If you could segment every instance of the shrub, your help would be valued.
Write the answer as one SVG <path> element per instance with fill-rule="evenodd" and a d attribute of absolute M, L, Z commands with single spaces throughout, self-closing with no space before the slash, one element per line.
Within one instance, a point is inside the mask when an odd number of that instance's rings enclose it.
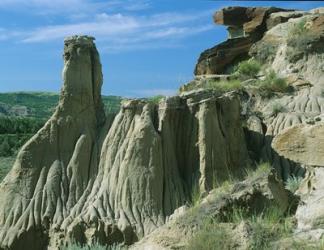
<path fill-rule="evenodd" d="M 252 214 L 246 209 L 239 208 L 231 210 L 225 219 L 226 221 L 237 225 L 244 222 L 250 225 L 251 231 L 249 235 L 249 249 L 253 249 L 257 250 L 262 249 L 269 249 L 271 243 L 287 237 L 292 234 L 294 226 L 293 220 L 289 217 L 285 217 L 277 205 L 267 206 L 262 213 L 256 214 Z M 234 242 L 235 236 L 232 231 L 233 226 L 223 223 L 224 218 L 217 218 L 212 220 L 205 220 L 201 228 L 200 229 L 189 242 L 188 250 L 195 249 L 233 249 L 238 242 Z"/>
<path fill-rule="evenodd" d="M 234 74 L 240 79 L 256 78 L 257 74 L 260 72 L 261 68 L 261 66 L 259 62 L 254 59 L 249 59 L 251 60 L 244 61 L 239 63 L 236 71 Z"/>
<path fill-rule="evenodd" d="M 280 113 L 282 113 L 286 111 L 286 109 L 281 103 L 277 102 L 273 102 L 270 107 L 271 109 L 271 116 L 276 116 Z"/>
<path fill-rule="evenodd" d="M 285 79 L 283 78 L 278 77 L 276 73 L 272 70 L 271 71 L 267 73 L 265 79 L 258 82 L 259 87 L 262 92 L 263 90 L 263 94 L 268 95 L 272 94 L 272 92 L 287 92 L 288 90 L 289 89 Z"/>
<path fill-rule="evenodd" d="M 271 114 L 272 116 L 276 116 L 280 113 L 284 112 L 285 111 L 285 107 L 281 104 L 279 102 L 275 102 L 271 104 Z"/>
<path fill-rule="evenodd" d="M 232 242 L 231 235 L 226 228 L 221 226 L 216 220 L 208 220 L 206 219 L 203 223 L 202 227 L 196 235 L 190 240 L 188 245 L 187 250 L 195 250 L 199 249 L 210 250 L 220 249 L 224 250 L 228 250 L 232 249 Z"/>
<path fill-rule="evenodd" d="M 304 178 L 300 177 L 290 176 L 287 180 L 285 185 L 286 189 L 292 192 L 293 193 L 295 193 L 298 189 L 300 186 L 303 179 Z"/>
<path fill-rule="evenodd" d="M 276 45 L 273 44 L 266 41 L 260 41 L 252 46 L 250 51 L 254 58 L 262 64 L 273 61 L 275 57 L 276 53 Z"/>
<path fill-rule="evenodd" d="M 237 80 L 220 81 L 216 81 L 208 80 L 205 86 L 206 89 L 210 89 L 215 90 L 221 92 L 227 92 L 235 90 L 239 90 L 243 88 L 241 81 Z"/>
<path fill-rule="evenodd" d="M 312 48 L 311 44 L 319 37 L 319 35 L 314 33 L 312 30 L 306 28 L 306 18 L 303 18 L 290 29 L 288 34 L 287 45 L 291 48 L 288 48 L 287 54 L 289 62 L 295 62 L 302 58 L 305 53 L 311 52 Z"/>
<path fill-rule="evenodd" d="M 246 171 L 246 178 L 256 178 L 260 176 L 265 173 L 269 173 L 272 168 L 271 164 L 268 162 L 262 162 L 257 165 L 256 169 L 248 168 Z"/>

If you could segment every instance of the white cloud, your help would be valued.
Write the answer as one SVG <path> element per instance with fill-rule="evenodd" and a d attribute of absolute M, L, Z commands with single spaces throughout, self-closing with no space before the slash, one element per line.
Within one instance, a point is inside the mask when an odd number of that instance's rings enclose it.
<path fill-rule="evenodd" d="M 162 47 L 173 48 L 181 46 L 181 40 L 187 37 L 193 36 L 199 33 L 206 32 L 214 27 L 210 22 L 211 10 L 202 12 L 169 12 L 147 15 L 139 15 L 132 12 L 125 11 L 121 13 L 110 14 L 108 11 L 102 12 L 95 11 L 89 19 L 89 14 L 78 13 L 70 14 L 70 21 L 66 21 L 62 24 L 41 26 L 28 29 L 21 28 L 6 30 L 7 29 L 0 30 L 0 41 L 12 39 L 19 42 L 28 43 L 46 43 L 54 41 L 61 41 L 67 36 L 76 35 L 90 35 L 96 37 L 98 45 L 107 53 L 114 53 L 132 50 L 157 49 Z M 87 6 L 91 0 L 0 0 L 0 8 L 6 6 L 13 4 L 31 5 L 39 7 L 45 6 L 51 9 L 59 8 L 60 4 L 64 6 L 77 5 L 82 6 Z M 117 7 L 124 3 L 124 5 L 133 9 L 147 8 L 150 2 L 146 0 L 112 0 L 106 2 L 112 9 Z M 96 1 L 91 1 L 91 4 L 102 4 L 102 2 Z M 130 4 L 125 5 L 125 2 Z"/>
<path fill-rule="evenodd" d="M 113 36 L 118 34 L 120 35 L 127 32 L 130 32 L 138 27 L 138 23 L 135 19 L 131 17 L 127 17 L 120 14 L 115 14 L 117 15 L 105 16 L 104 20 L 99 19 L 93 22 L 86 22 L 73 24 L 59 25 L 50 26 L 42 27 L 30 32 L 23 40 L 25 42 L 40 42 L 49 41 L 57 39 L 61 39 L 67 36 L 75 34 L 89 34 L 94 36 L 99 37 Z"/>
<path fill-rule="evenodd" d="M 181 39 L 195 35 L 199 33 L 205 32 L 213 28 L 213 25 L 201 21 L 207 16 L 207 12 L 202 14 L 190 13 L 163 13 L 156 15 L 140 16 L 117 14 L 112 15 L 105 13 L 96 14 L 92 22 L 79 22 L 71 24 L 56 25 L 40 27 L 30 31 L 25 32 L 21 37 L 21 41 L 26 43 L 45 42 L 56 40 L 63 40 L 64 37 L 76 34 L 84 34 L 96 37 L 98 42 L 102 44 L 104 51 L 113 53 L 125 50 L 126 51 L 138 49 L 151 49 L 165 47 L 178 47 Z"/>

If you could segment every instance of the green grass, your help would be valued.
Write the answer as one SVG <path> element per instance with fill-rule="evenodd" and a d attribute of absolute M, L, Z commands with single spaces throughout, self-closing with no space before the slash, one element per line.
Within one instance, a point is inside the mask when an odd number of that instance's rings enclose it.
<path fill-rule="evenodd" d="M 271 106 L 270 105 L 271 112 L 271 116 L 276 116 L 280 113 L 284 113 L 286 110 L 285 105 L 284 107 L 281 103 L 277 102 L 274 102 L 270 104 Z"/>
<path fill-rule="evenodd" d="M 78 244 L 73 244 L 62 248 L 62 250 L 127 250 L 127 247 L 119 245 L 110 245 L 104 246 L 97 243 L 90 246 L 86 245 L 87 246 L 82 246 Z"/>
<path fill-rule="evenodd" d="M 208 250 L 214 250 L 223 249 L 228 250 L 233 249 L 243 242 L 238 242 L 239 238 L 236 237 L 238 233 L 234 228 L 243 223 L 249 228 L 247 237 L 248 249 L 256 250 L 269 249 L 273 249 L 273 244 L 279 241 L 293 236 L 293 231 L 295 227 L 294 219 L 282 212 L 279 206 L 274 204 L 267 206 L 261 211 L 254 210 L 248 207 L 243 207 L 235 206 L 221 213 L 215 217 L 208 217 L 202 220 L 200 218 L 198 225 L 198 230 L 188 242 L 187 250 L 201 249 Z M 269 163 L 265 162 L 259 164 L 255 170 L 248 170 L 245 177 L 250 180 L 254 179 L 262 175 L 270 172 L 272 167 Z M 212 191 L 216 196 L 220 198 L 229 194 L 235 184 L 235 180 L 230 180 L 224 183 Z M 198 206 L 192 207 L 185 219 L 197 222 L 197 217 L 199 213 Z"/>
<path fill-rule="evenodd" d="M 270 70 L 266 75 L 265 79 L 261 81 L 258 83 L 261 90 L 268 92 L 285 92 L 288 90 L 288 86 L 284 78 L 280 78 L 273 70 Z"/>
<path fill-rule="evenodd" d="M 223 249 L 231 249 L 240 242 L 235 242 L 235 232 L 232 231 L 233 226 L 231 224 L 237 225 L 243 222 L 250 226 L 251 230 L 248 237 L 249 245 L 249 249 L 255 250 L 268 249 L 272 249 L 271 246 L 272 243 L 285 238 L 291 235 L 294 228 L 294 224 L 292 218 L 283 216 L 284 215 L 277 206 L 268 206 L 262 213 L 256 214 L 251 214 L 246 210 L 238 208 L 231 211 L 225 219 L 227 224 L 223 223 L 224 218 L 220 219 L 218 218 L 210 220 L 206 219 L 202 224 L 200 229 L 189 242 L 187 250 L 202 249 L 210 250 Z"/>
<path fill-rule="evenodd" d="M 303 178 L 301 177 L 290 176 L 287 180 L 285 184 L 286 189 L 292 192 L 293 193 L 295 193 L 298 189 L 300 186 L 302 182 Z"/>
<path fill-rule="evenodd" d="M 254 78 L 256 78 L 261 69 L 261 65 L 257 60 L 253 59 L 248 59 L 250 60 L 243 61 L 238 64 L 236 71 L 234 74 L 236 76 L 240 79 L 243 80 Z"/>
<path fill-rule="evenodd" d="M 0 182 L 1 182 L 10 170 L 11 169 L 13 165 L 15 160 L 15 156 L 11 156 L 13 157 L 0 157 Z"/>
<path fill-rule="evenodd" d="M 231 239 L 231 235 L 228 229 L 215 221 L 211 221 L 205 220 L 207 221 L 204 221 L 203 225 L 199 232 L 189 241 L 188 246 L 185 250 L 218 250 L 216 249 L 223 250 L 228 250 L 232 249 L 233 243 Z"/>
<path fill-rule="evenodd" d="M 305 54 L 312 52 L 312 43 L 317 40 L 320 36 L 320 34 L 315 34 L 312 30 L 307 28 L 306 25 L 307 20 L 306 18 L 302 18 L 299 22 L 294 24 L 290 30 L 289 30 L 287 43 L 289 47 L 287 55 L 290 62 L 295 62 L 302 58 Z"/>
<path fill-rule="evenodd" d="M 227 92 L 231 91 L 238 90 L 242 89 L 243 87 L 240 80 L 236 80 L 220 81 L 215 81 L 209 80 L 204 87 L 207 89 L 214 90 L 220 92 Z"/>
<path fill-rule="evenodd" d="M 246 179 L 254 179 L 261 176 L 262 175 L 266 173 L 266 174 L 270 173 L 270 172 L 272 168 L 271 164 L 268 162 L 262 162 L 258 164 L 255 169 L 251 168 L 247 168 L 245 172 L 246 172 Z"/>

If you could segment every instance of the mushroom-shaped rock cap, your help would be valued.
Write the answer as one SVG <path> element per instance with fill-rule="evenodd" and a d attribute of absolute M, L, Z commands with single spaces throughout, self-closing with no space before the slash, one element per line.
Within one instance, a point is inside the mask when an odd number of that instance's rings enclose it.
<path fill-rule="evenodd" d="M 234 26 L 238 27 L 242 26 L 245 32 L 250 33 L 256 31 L 257 28 L 264 25 L 265 27 L 265 20 L 271 13 L 285 11 L 290 11 L 288 10 L 272 7 L 243 7 L 235 6 L 233 7 L 227 7 L 220 10 L 215 13 L 214 18 L 215 23 L 228 26 Z"/>

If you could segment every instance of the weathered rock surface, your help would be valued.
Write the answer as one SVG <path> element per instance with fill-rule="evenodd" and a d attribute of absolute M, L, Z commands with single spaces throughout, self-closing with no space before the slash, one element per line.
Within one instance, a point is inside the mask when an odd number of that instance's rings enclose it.
<path fill-rule="evenodd" d="M 214 18 L 215 23 L 228 26 L 233 26 L 242 27 L 245 33 L 248 34 L 258 33 L 262 35 L 267 29 L 266 24 L 267 19 L 270 14 L 277 12 L 285 12 L 289 10 L 272 7 L 242 7 L 236 6 L 234 7 L 227 7 L 215 13 Z"/>
<path fill-rule="evenodd" d="M 287 10 L 271 7 L 267 8 L 257 7 L 259 8 L 241 7 L 227 7 L 215 13 L 214 18 L 215 23 L 229 26 L 233 26 L 238 28 L 242 27 L 244 35 L 245 36 L 226 40 L 226 41 L 212 48 L 205 51 L 201 54 L 195 69 L 195 75 L 218 74 L 226 72 L 231 65 L 236 62 L 244 59 L 248 57 L 248 52 L 253 44 L 262 38 L 263 34 L 267 31 L 267 26 L 266 21 L 270 14 L 277 12 L 282 12 Z"/>
<path fill-rule="evenodd" d="M 324 166 L 324 124 L 322 123 L 313 126 L 301 125 L 294 126 L 289 128 L 285 130 L 280 134 L 276 136 L 273 142 L 273 146 L 276 151 L 283 156 L 296 162 L 302 163 L 306 165 L 317 166 Z"/>
<path fill-rule="evenodd" d="M 96 170 L 92 168 L 98 160 L 97 156 L 99 149 L 97 140 L 98 134 L 97 129 L 103 122 L 103 115 L 100 94 L 102 81 L 101 68 L 98 54 L 94 46 L 92 37 L 74 37 L 65 40 L 64 54 L 65 60 L 63 85 L 60 102 L 55 112 L 51 118 L 41 130 L 22 148 L 12 169 L 0 186 L 0 247 L 4 248 L 9 247 L 13 249 L 43 249 L 48 240 L 48 232 L 50 225 L 60 224 L 76 204 L 85 191 Z"/>
<path fill-rule="evenodd" d="M 229 230 L 233 245 L 230 249 L 249 249 L 249 233 L 246 232 L 248 225 L 242 224 L 235 226 L 227 221 L 227 216 L 234 209 L 238 207 L 244 207 L 253 214 L 261 213 L 265 208 L 271 204 L 277 203 L 283 212 L 288 211 L 293 203 L 292 198 L 284 187 L 283 183 L 276 176 L 278 175 L 273 171 L 271 172 L 264 172 L 248 178 L 244 181 L 237 183 L 226 191 L 224 188 L 216 189 L 211 192 L 204 198 L 200 204 L 187 210 L 181 215 L 167 223 L 150 234 L 134 245 L 131 249 L 137 250 L 148 249 L 185 249 L 193 235 L 197 233 L 207 219 L 211 220 L 217 218 L 222 223 L 223 230 Z"/>
<path fill-rule="evenodd" d="M 320 233 L 321 237 L 324 235 L 323 224 L 324 216 L 323 207 L 324 209 L 323 194 L 324 186 L 323 182 L 324 174 L 324 160 L 323 156 L 324 150 L 324 124 L 322 123 L 315 125 L 306 125 L 304 124 L 292 127 L 285 130 L 274 138 L 273 145 L 274 149 L 281 155 L 294 161 L 302 163 L 308 166 L 306 174 L 302 184 L 299 189 L 299 193 L 302 201 L 296 212 L 296 217 L 298 221 L 298 230 L 303 232 L 313 230 L 317 230 L 317 233 Z"/>
<path fill-rule="evenodd" d="M 13 168 L 0 186 L 0 249 L 43 249 L 48 246 L 55 249 L 60 245 L 73 242 L 84 243 L 98 242 L 102 244 L 124 243 L 131 244 L 165 223 L 166 219 L 179 207 L 188 202 L 193 188 L 198 186 L 202 194 L 212 189 L 215 183 L 221 183 L 231 176 L 241 178 L 249 159 L 240 118 L 240 107 L 239 98 L 233 93 L 220 96 L 207 91 L 195 92 L 178 97 L 171 97 L 157 105 L 142 100 L 131 100 L 123 103 L 121 111 L 113 118 L 104 116 L 100 93 L 102 81 L 101 66 L 98 53 L 92 37 L 76 36 L 65 40 L 64 55 L 63 85 L 59 104 L 54 114 L 46 124 L 21 150 Z"/>

